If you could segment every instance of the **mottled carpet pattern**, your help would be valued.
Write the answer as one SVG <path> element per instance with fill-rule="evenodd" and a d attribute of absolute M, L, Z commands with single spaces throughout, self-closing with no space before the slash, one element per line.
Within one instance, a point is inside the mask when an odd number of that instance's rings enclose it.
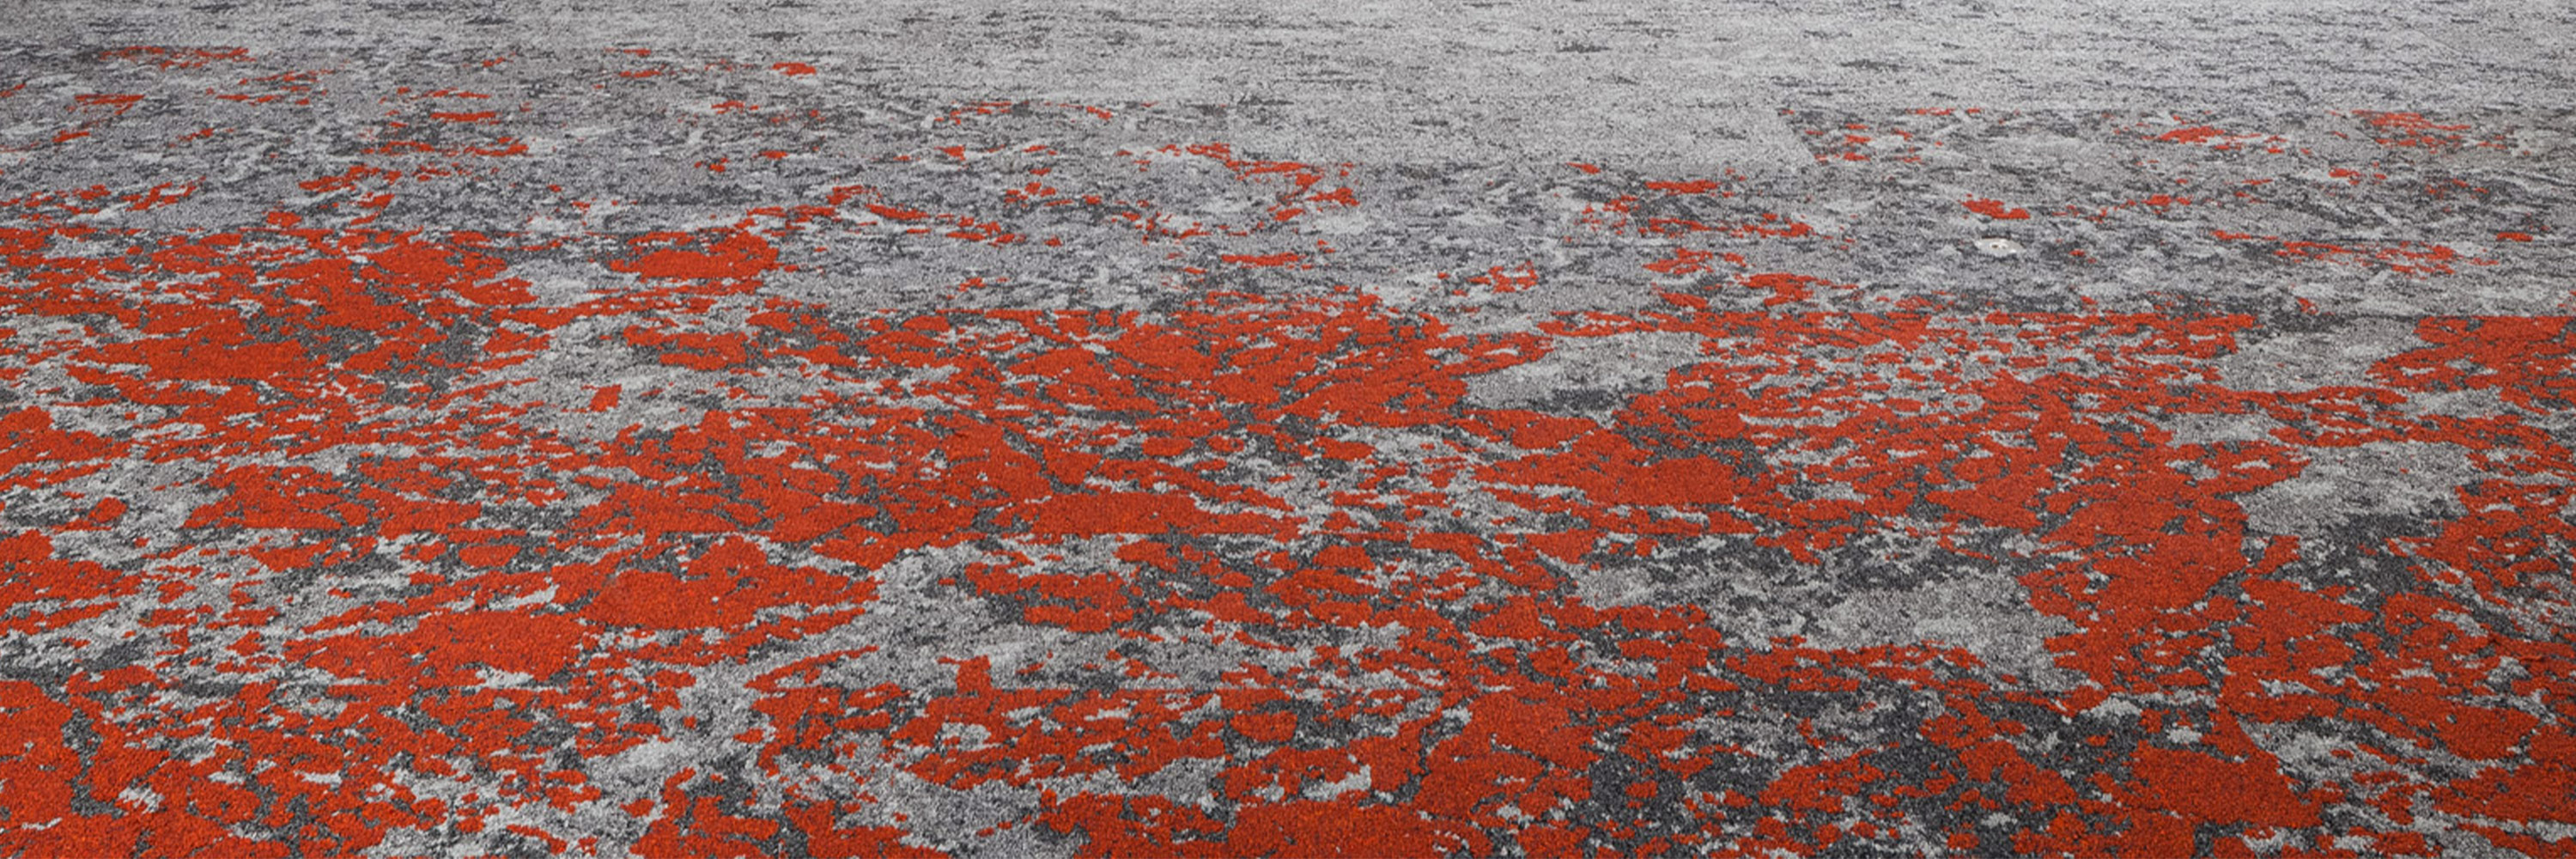
<path fill-rule="evenodd" d="M 301 51 L 133 45 L 0 53 L 0 856 L 594 855 L 1045 856 L 2534 854 L 2576 852 L 2575 334 L 2569 245 L 2576 119 L 2556 108 L 2345 105 L 2102 110 L 1790 101 L 1765 107 L 1796 147 L 1786 168 L 1534 156 L 1369 164 L 1241 143 L 1254 103 L 932 99 L 874 86 L 869 68 L 788 55 L 635 49 Z"/>

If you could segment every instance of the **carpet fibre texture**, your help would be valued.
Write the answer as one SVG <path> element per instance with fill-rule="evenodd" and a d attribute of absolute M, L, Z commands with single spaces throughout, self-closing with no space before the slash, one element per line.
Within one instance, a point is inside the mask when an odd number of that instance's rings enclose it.
<path fill-rule="evenodd" d="M 0 856 L 286 856 L 2576 855 L 2576 240 L 2576 10 L 2563 3 L 1680 2 L 1280 3 L 69 3 L 11 4 L 0 54 Z"/>

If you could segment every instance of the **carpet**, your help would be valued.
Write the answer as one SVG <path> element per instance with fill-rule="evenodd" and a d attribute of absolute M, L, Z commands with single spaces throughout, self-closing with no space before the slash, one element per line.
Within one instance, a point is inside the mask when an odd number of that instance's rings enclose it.
<path fill-rule="evenodd" d="M 0 856 L 2576 855 L 2576 455 L 2576 13 L 2561 3 L 2112 4 L 2046 0 L 1373 3 L 147 3 L 82 0 L 10 9 L 0 59 Z"/>

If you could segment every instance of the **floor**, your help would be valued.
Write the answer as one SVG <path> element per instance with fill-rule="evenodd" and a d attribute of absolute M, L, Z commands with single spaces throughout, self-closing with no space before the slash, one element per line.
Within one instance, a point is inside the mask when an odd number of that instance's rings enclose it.
<path fill-rule="evenodd" d="M 1414 856 L 1419 855 L 2567 855 L 2576 847 L 2576 201 L 2576 7 L 2564 2 L 1566 1 L 1415 2 L 133 3 L 75 0 L 11 9 L 0 64 L 0 855 Z"/>

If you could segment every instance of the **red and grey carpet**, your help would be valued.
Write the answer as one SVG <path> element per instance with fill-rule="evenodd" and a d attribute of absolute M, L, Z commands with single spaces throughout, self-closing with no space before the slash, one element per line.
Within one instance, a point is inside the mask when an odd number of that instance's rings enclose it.
<path fill-rule="evenodd" d="M 2576 12 L 2562 2 L 2135 4 L 2034 0 L 1273 3 L 132 3 L 14 3 L 0 43 L 0 856 L 674 855 L 955 856 L 1901 855 L 2576 854 L 2576 502 Z"/>

